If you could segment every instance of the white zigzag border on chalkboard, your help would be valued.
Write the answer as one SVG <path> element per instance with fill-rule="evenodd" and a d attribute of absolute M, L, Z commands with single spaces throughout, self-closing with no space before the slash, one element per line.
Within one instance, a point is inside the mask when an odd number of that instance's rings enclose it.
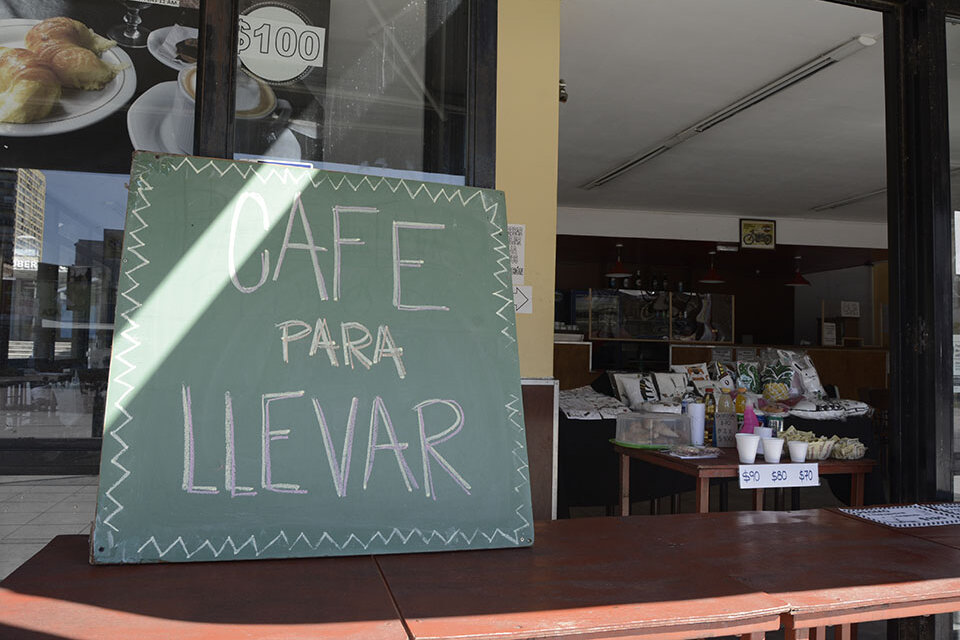
<path fill-rule="evenodd" d="M 140 286 L 132 274 L 151 262 L 138 251 L 146 245 L 137 235 L 149 226 L 139 213 L 151 206 L 144 192 L 153 189 L 145 179 L 140 178 L 138 182 L 137 195 L 142 204 L 131 208 L 131 214 L 141 223 L 138 228 L 129 232 L 129 236 L 137 242 L 134 246 L 126 247 L 125 251 L 135 256 L 140 261 L 124 272 L 131 283 L 129 287 L 121 293 L 121 297 L 129 301 L 133 307 L 124 311 L 121 315 L 130 325 L 119 335 L 131 343 L 125 350 L 114 355 L 111 365 L 111 372 L 115 371 L 118 362 L 127 368 L 113 377 L 114 383 L 124 386 L 124 391 L 114 404 L 116 408 L 124 417 L 123 422 L 110 432 L 111 437 L 118 442 L 122 449 L 109 461 L 121 471 L 121 477 L 104 493 L 114 504 L 116 508 L 102 522 L 116 531 L 120 530 L 110 521 L 124 509 L 123 505 L 113 496 L 113 492 L 132 473 L 117 460 L 130 448 L 118 433 L 134 418 L 126 410 L 121 401 L 135 388 L 123 378 L 137 369 L 135 365 L 124 358 L 142 343 L 134 337 L 134 331 L 140 325 L 129 315 L 143 305 L 129 295 Z"/>
<path fill-rule="evenodd" d="M 345 184 L 356 192 L 365 184 L 373 191 L 384 185 L 395 194 L 402 186 L 412 200 L 424 193 L 435 203 L 443 196 L 449 203 L 458 199 L 464 208 L 479 195 L 483 211 L 490 214 L 489 223 L 494 229 L 489 235 L 496 243 L 493 248 L 501 256 L 495 261 L 500 269 L 493 274 L 502 288 L 490 293 L 503 302 L 495 314 L 506 323 L 500 333 L 515 344 L 516 338 L 511 332 L 513 326 L 504 312 L 514 301 L 510 295 L 512 287 L 504 278 L 510 271 L 510 259 L 506 244 L 502 241 L 503 227 L 497 224 L 498 202 L 488 203 L 479 188 L 465 198 L 460 187 L 448 192 L 445 186 L 432 193 L 424 182 L 413 191 L 403 178 L 392 181 L 382 176 L 372 180 L 366 175 L 355 183 L 344 173 L 335 181 L 328 172 L 316 181 L 313 172 L 302 172 L 296 177 L 288 168 L 278 169 L 274 166 L 250 164 L 243 170 L 235 163 L 231 163 L 222 171 L 214 160 L 207 160 L 198 167 L 189 156 L 171 167 L 175 172 L 187 165 L 198 175 L 208 169 L 224 177 L 233 170 L 246 180 L 251 173 L 263 183 L 276 179 L 285 184 L 290 181 L 302 186 L 305 177 L 316 189 L 326 181 L 336 191 Z M 352 532 L 343 543 L 338 543 L 325 531 L 313 545 L 302 530 L 291 543 L 283 530 L 261 549 L 257 543 L 256 536 L 252 533 L 239 547 L 229 534 L 218 548 L 207 538 L 191 552 L 180 535 L 164 548 L 153 535 L 137 549 L 139 553 L 152 546 L 161 559 L 175 548 L 181 548 L 188 559 L 207 548 L 217 559 L 229 545 L 234 556 L 250 545 L 258 557 L 282 539 L 290 552 L 301 541 L 315 551 L 326 543 L 342 551 L 353 543 L 366 550 L 377 540 L 386 545 L 396 537 L 405 545 L 416 535 L 425 545 L 439 538 L 445 546 L 460 538 L 470 546 L 478 534 L 490 543 L 499 536 L 513 544 L 522 542 L 522 533 L 532 525 L 521 513 L 526 505 L 522 501 L 514 511 L 522 524 L 513 530 L 512 536 L 498 528 L 488 534 L 477 528 L 469 535 L 457 528 L 446 537 L 435 529 L 425 533 L 416 527 L 405 533 L 393 527 L 386 536 L 380 530 L 374 532 L 366 544 Z M 125 420 L 109 433 L 121 448 L 109 461 L 121 472 L 120 478 L 104 493 L 116 507 L 102 522 L 117 532 L 119 528 L 111 522 L 125 507 L 112 493 L 132 474 L 118 460 L 130 447 L 118 433 L 134 419 L 121 402 L 135 387 L 123 379 L 137 368 L 124 358 L 142 344 L 133 333 L 140 326 L 130 315 L 143 305 L 130 295 L 140 286 L 132 273 L 151 263 L 139 250 L 147 245 L 136 235 L 148 228 L 148 224 L 140 214 L 151 206 L 145 192 L 153 189 L 142 175 L 138 180 L 137 196 L 143 204 L 131 208 L 131 213 L 142 225 L 128 234 L 138 244 L 124 249 L 140 261 L 124 272 L 132 284 L 120 294 L 133 306 L 120 314 L 130 325 L 119 335 L 131 344 L 114 356 L 110 371 L 115 371 L 116 363 L 122 363 L 126 368 L 112 378 L 114 383 L 124 386 L 124 391 L 114 404 Z M 530 481 L 526 473 L 528 464 L 519 453 L 525 449 L 524 427 L 517 419 L 521 412 L 520 397 L 510 393 L 511 400 L 505 406 L 508 420 L 519 432 L 512 451 L 520 481 L 514 488 L 516 494 Z"/>

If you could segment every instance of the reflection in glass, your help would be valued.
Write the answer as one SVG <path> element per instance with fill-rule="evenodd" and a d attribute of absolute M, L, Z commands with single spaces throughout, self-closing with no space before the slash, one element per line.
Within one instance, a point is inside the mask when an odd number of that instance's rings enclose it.
<path fill-rule="evenodd" d="M 101 437 L 104 403 L 121 255 L 127 176 L 18 169 L 0 170 L 0 248 L 3 278 L 0 282 L 0 438 L 78 438 Z"/>
<path fill-rule="evenodd" d="M 142 48 L 147 46 L 147 41 L 150 31 L 142 26 L 141 11 L 150 7 L 150 3 L 128 0 L 118 0 L 127 10 L 123 18 L 123 24 L 119 24 L 111 28 L 108 32 L 108 36 L 122 46 L 130 48 Z"/>
<path fill-rule="evenodd" d="M 960 500 L 960 449 L 960 252 L 957 247 L 959 229 L 957 223 L 960 212 L 960 172 L 951 170 L 951 196 L 954 212 L 954 264 L 958 266 L 953 271 L 953 391 L 953 453 L 954 467 L 952 471 L 955 500 Z M 957 167 L 960 160 L 960 117 L 957 117 L 960 106 L 960 19 L 948 19 L 946 26 L 946 38 L 948 73 L 948 95 L 950 114 L 950 167 Z"/>
<path fill-rule="evenodd" d="M 235 149 L 239 158 L 253 156 L 314 163 L 324 168 L 394 176 L 409 172 L 401 175 L 433 180 L 465 175 L 467 47 L 467 6 L 460 0 L 414 0 L 392 3 L 357 0 L 294 1 L 284 3 L 285 17 L 255 0 L 240 0 L 239 55 L 242 71 L 273 89 L 263 100 L 264 92 L 238 86 Z"/>

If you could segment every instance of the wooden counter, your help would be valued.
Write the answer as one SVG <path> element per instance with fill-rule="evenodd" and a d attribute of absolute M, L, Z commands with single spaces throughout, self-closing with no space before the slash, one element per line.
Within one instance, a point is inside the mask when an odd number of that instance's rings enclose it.
<path fill-rule="evenodd" d="M 84 536 L 60 536 L 0 584 L 0 635 L 4 640 L 130 638 L 141 640 L 255 637 L 259 639 L 334 638 L 498 639 L 648 637 L 683 639 L 725 635 L 758 636 L 783 625 L 787 640 L 807 637 L 829 625 L 839 625 L 837 638 L 849 638 L 854 623 L 960 610 L 960 549 L 955 548 L 959 527 L 943 536 L 928 531 L 923 537 L 826 510 L 792 512 L 739 512 L 537 522 L 535 544 L 531 548 L 381 556 L 124 566 L 89 566 Z"/>

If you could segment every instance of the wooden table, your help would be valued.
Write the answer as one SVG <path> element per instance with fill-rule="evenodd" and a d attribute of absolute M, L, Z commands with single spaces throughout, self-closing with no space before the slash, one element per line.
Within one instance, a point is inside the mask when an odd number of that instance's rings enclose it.
<path fill-rule="evenodd" d="M 644 531 L 621 518 L 590 518 L 537 523 L 532 548 L 506 551 L 480 551 L 413 555 L 379 556 L 377 560 L 413 639 L 419 640 L 449 638 L 516 640 L 530 638 L 582 637 L 687 638 L 759 634 L 780 627 L 780 615 L 788 610 L 784 602 L 719 573 L 704 574 L 697 555 L 671 552 L 665 539 L 647 536 Z M 660 518 L 632 518 L 641 522 Z"/>
<path fill-rule="evenodd" d="M 823 638 L 826 626 L 838 626 L 835 638 L 849 638 L 856 623 L 960 611 L 960 550 L 894 529 L 825 509 L 790 512 L 765 512 L 749 511 L 620 519 L 639 537 L 669 541 L 669 549 L 661 552 L 661 561 L 668 562 L 672 552 L 697 557 L 704 575 L 728 575 L 753 588 L 786 601 L 791 609 L 782 616 L 786 640 Z"/>
<path fill-rule="evenodd" d="M 286 640 L 328 638 L 403 640 L 408 638 L 372 557 L 326 558 L 319 561 L 283 560 L 119 566 L 90 566 L 86 536 L 59 536 L 0 584 L 0 638 L 6 640 L 135 638 L 139 640 L 234 640 L 245 637 L 260 640 Z"/>
<path fill-rule="evenodd" d="M 620 503 L 622 515 L 630 515 L 630 458 L 638 459 L 651 464 L 683 473 L 696 479 L 696 512 L 705 513 L 709 511 L 709 490 L 711 478 L 734 478 L 738 477 L 739 459 L 735 448 L 724 448 L 718 458 L 682 459 L 655 450 L 635 448 L 613 445 L 615 450 L 620 456 Z M 851 506 L 863 506 L 865 476 L 876 465 L 876 461 L 870 459 L 844 460 L 827 459 L 818 463 L 820 475 L 851 474 Z M 763 510 L 764 489 L 754 489 L 754 510 Z"/>
<path fill-rule="evenodd" d="M 821 637 L 827 626 L 838 625 L 836 638 L 850 638 L 854 623 L 960 611 L 960 531 L 914 535 L 826 510 L 789 512 L 731 512 L 636 518 L 594 518 L 536 523 L 536 542 L 532 548 L 384 556 L 129 566 L 89 566 L 84 536 L 60 536 L 0 584 L 0 635 L 4 640 L 124 638 L 334 638 L 487 639 L 653 637 L 683 639 L 728 635 L 756 638 L 783 625 L 787 640 Z"/>
<path fill-rule="evenodd" d="M 130 566 L 89 566 L 84 536 L 60 536 L 0 584 L 0 637 L 5 640 L 135 638 L 142 640 L 242 638 L 272 639 L 323 638 L 419 638 L 496 639 L 630 637 L 701 638 L 733 634 L 755 639 L 780 626 L 780 616 L 789 609 L 784 602 L 725 576 L 711 576 L 708 581 L 689 578 L 699 573 L 694 566 L 655 562 L 657 542 L 638 546 L 633 529 L 623 527 L 619 518 L 538 523 L 534 548 L 367 557 L 301 559 Z"/>

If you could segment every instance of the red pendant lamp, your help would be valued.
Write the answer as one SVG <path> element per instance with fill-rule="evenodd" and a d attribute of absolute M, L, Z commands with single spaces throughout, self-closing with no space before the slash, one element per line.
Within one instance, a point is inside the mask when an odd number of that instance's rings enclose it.
<path fill-rule="evenodd" d="M 625 278 L 630 277 L 632 273 L 628 272 L 622 261 L 621 251 L 623 246 L 622 242 L 616 244 L 617 252 L 617 259 L 611 270 L 605 274 L 605 277 L 610 278 Z"/>
<path fill-rule="evenodd" d="M 811 284 L 808 280 L 804 278 L 800 272 L 800 266 L 801 256 L 794 256 L 795 266 L 792 279 L 786 283 L 786 286 L 794 287 L 811 286 Z"/>
<path fill-rule="evenodd" d="M 716 269 L 715 262 L 716 251 L 709 251 L 708 253 L 710 257 L 710 268 L 699 280 L 700 283 L 707 284 L 721 284 L 726 282 Z"/>

